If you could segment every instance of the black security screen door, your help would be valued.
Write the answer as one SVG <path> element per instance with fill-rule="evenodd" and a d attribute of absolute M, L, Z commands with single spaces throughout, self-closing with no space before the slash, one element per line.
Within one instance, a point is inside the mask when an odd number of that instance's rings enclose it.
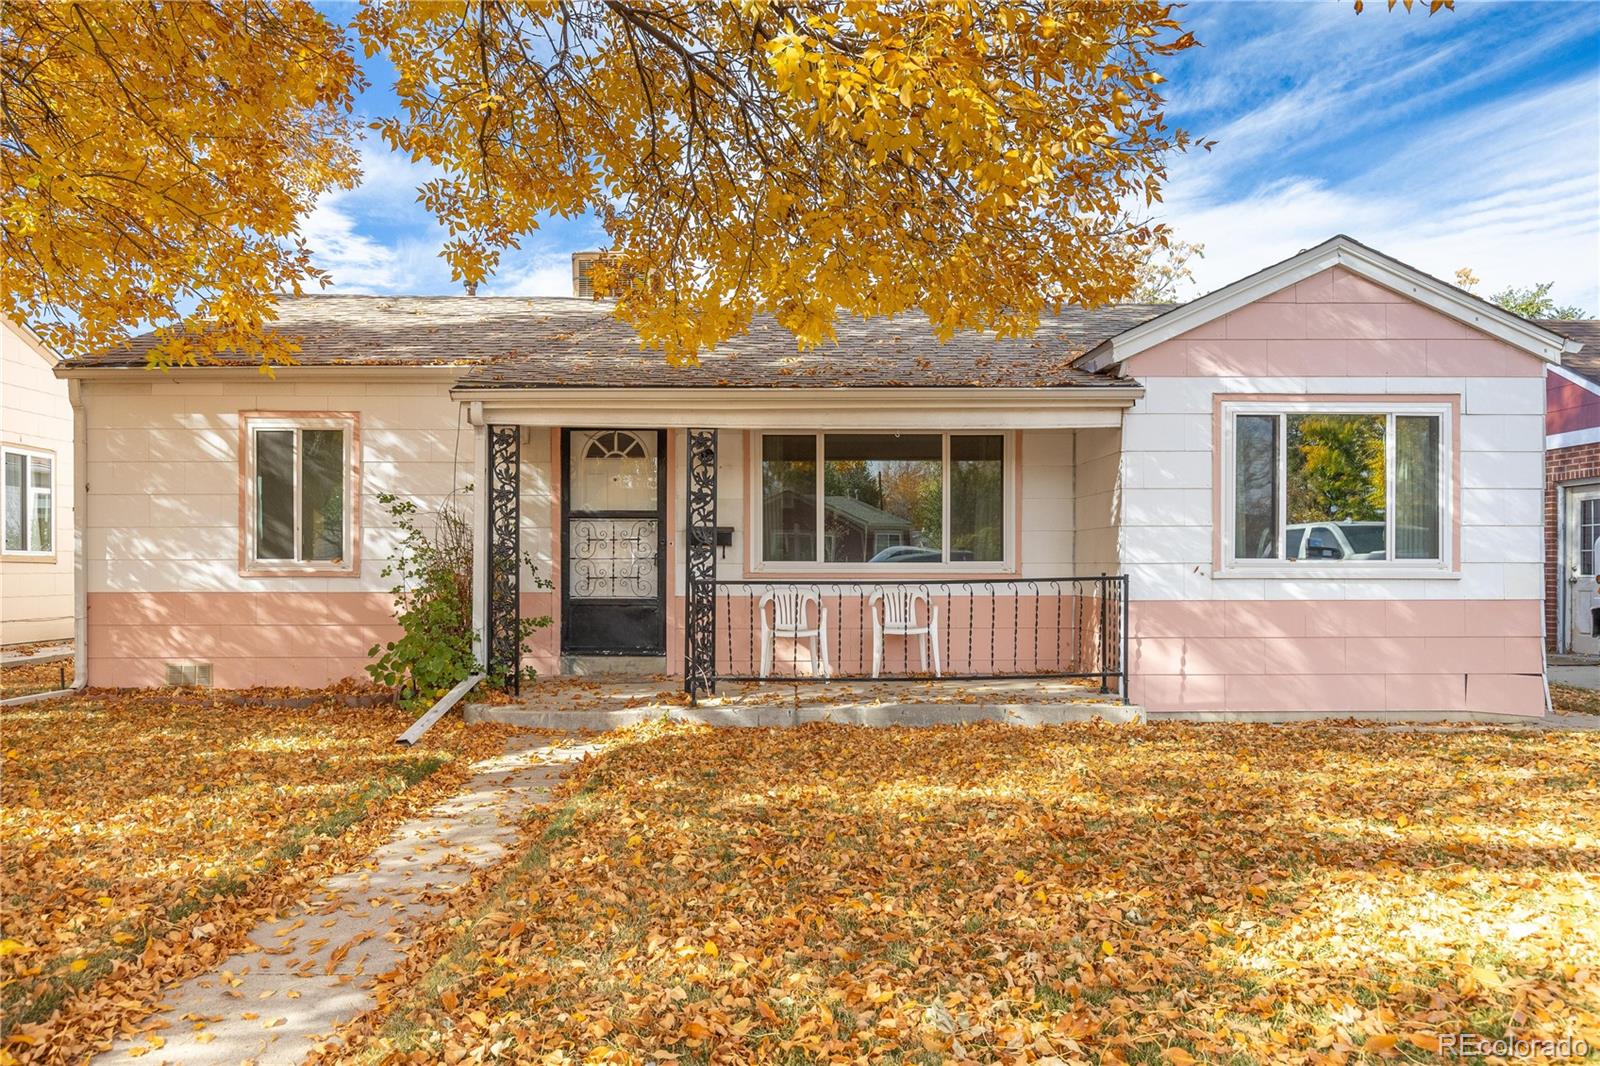
<path fill-rule="evenodd" d="M 562 514 L 566 564 L 562 569 L 562 648 L 566 655 L 661 655 L 665 653 L 665 536 L 666 490 L 664 433 L 655 430 L 571 429 L 562 432 Z"/>

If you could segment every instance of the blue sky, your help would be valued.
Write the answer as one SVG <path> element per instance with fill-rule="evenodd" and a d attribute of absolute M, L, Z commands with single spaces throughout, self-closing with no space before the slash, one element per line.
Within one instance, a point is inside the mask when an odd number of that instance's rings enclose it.
<path fill-rule="evenodd" d="M 1165 201 L 1154 210 L 1181 238 L 1206 245 L 1188 296 L 1213 289 L 1341 231 L 1443 278 L 1468 265 L 1481 277 L 1480 294 L 1509 285 L 1554 280 L 1553 296 L 1600 316 L 1600 3 L 1568 0 L 1459 4 L 1455 12 L 1387 12 L 1379 0 L 1357 17 L 1348 1 L 1202 0 L 1178 11 L 1178 17 L 1203 43 L 1166 65 L 1171 120 L 1218 145 L 1173 158 Z M 334 275 L 333 291 L 423 293 L 458 292 L 437 253 L 444 234 L 414 201 L 416 185 L 428 172 L 372 140 L 363 149 L 365 180 L 359 189 L 326 196 L 302 228 L 321 264 Z M 569 252 L 604 245 L 604 234 L 590 219 L 549 220 L 480 292 L 557 296 L 570 291 Z M 380 59 L 365 63 L 372 86 L 358 104 L 367 114 L 392 108 L 392 70 Z M 330 3 L 333 17 L 347 17 L 354 8 Z"/>

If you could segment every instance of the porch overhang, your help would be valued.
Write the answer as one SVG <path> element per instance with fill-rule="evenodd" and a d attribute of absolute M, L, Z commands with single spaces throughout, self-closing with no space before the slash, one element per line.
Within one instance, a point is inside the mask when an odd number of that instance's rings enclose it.
<path fill-rule="evenodd" d="M 1076 388 L 934 387 L 806 388 L 648 388 L 608 387 L 452 388 L 451 396 L 467 405 L 472 423 L 552 427 L 598 424 L 711 429 L 839 429 L 869 427 L 886 430 L 1035 429 L 1117 427 L 1124 411 L 1143 395 L 1143 388 L 1133 384 Z"/>

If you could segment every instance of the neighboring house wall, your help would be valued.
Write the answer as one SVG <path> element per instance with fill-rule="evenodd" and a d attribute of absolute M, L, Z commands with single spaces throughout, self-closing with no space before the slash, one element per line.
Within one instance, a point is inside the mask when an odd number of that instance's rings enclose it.
<path fill-rule="evenodd" d="M 1548 435 L 1559 438 L 1564 435 L 1590 437 L 1600 436 L 1600 386 L 1552 369 L 1546 376 L 1546 431 Z"/>
<path fill-rule="evenodd" d="M 67 383 L 53 377 L 54 360 L 32 336 L 0 318 L 0 443 L 47 455 L 52 459 L 54 520 L 52 552 L 45 555 L 0 554 L 0 644 L 70 639 L 74 628 L 74 504 L 73 423 Z"/>
<path fill-rule="evenodd" d="M 1124 369 L 1148 390 L 1125 418 L 1121 471 L 1124 490 L 1123 561 L 1130 576 L 1132 700 L 1153 712 L 1469 712 L 1534 715 L 1544 713 L 1541 639 L 1544 366 L 1539 360 L 1341 268 L 1333 268 L 1132 357 Z M 1457 406 L 1456 574 L 1434 578 L 1273 579 L 1216 575 L 1220 507 L 1217 409 L 1227 395 L 1252 395 L 1324 398 L 1442 397 Z"/>
<path fill-rule="evenodd" d="M 131 383 L 86 380 L 81 388 L 87 427 L 88 497 L 86 534 L 90 684 L 97 686 L 161 685 L 169 662 L 211 662 L 218 687 L 273 685 L 316 686 L 363 673 L 371 646 L 397 636 L 390 591 L 396 579 L 382 575 L 399 539 L 376 496 L 390 491 L 432 511 L 471 480 L 472 429 L 448 394 L 448 379 L 399 380 L 375 371 L 323 371 L 281 372 L 275 382 L 250 372 L 178 380 L 130 370 Z M 350 514 L 359 532 L 358 565 L 352 574 L 337 576 L 242 576 L 240 542 L 245 490 L 240 461 L 241 411 L 306 415 L 347 411 L 359 423 L 359 509 Z"/>
<path fill-rule="evenodd" d="M 1567 621 L 1560 616 L 1562 585 L 1566 584 L 1567 564 L 1562 557 L 1565 515 L 1560 514 L 1560 486 L 1565 484 L 1600 480 L 1600 440 L 1591 443 L 1551 449 L 1545 455 L 1544 534 L 1545 544 L 1544 620 L 1547 644 L 1552 650 L 1561 646 L 1560 636 Z"/>
<path fill-rule="evenodd" d="M 1551 369 L 1546 378 L 1546 439 L 1544 517 L 1545 535 L 1544 615 L 1547 646 L 1553 650 L 1563 645 L 1562 633 L 1567 621 L 1560 615 L 1567 574 L 1567 561 L 1562 558 L 1565 517 L 1561 512 L 1561 485 L 1600 479 L 1600 385 L 1575 379 L 1567 373 Z"/>

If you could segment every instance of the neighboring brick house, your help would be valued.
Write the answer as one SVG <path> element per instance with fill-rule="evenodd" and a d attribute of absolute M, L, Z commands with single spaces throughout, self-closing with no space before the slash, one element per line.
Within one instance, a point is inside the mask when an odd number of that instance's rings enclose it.
<path fill-rule="evenodd" d="M 1561 365 L 1549 367 L 1547 378 L 1545 492 L 1545 604 L 1547 640 L 1552 651 L 1600 660 L 1600 622 L 1596 618 L 1600 596 L 1600 552 L 1595 547 L 1600 538 L 1600 320 L 1546 320 L 1540 324 L 1584 345 L 1580 351 L 1567 354 Z"/>

